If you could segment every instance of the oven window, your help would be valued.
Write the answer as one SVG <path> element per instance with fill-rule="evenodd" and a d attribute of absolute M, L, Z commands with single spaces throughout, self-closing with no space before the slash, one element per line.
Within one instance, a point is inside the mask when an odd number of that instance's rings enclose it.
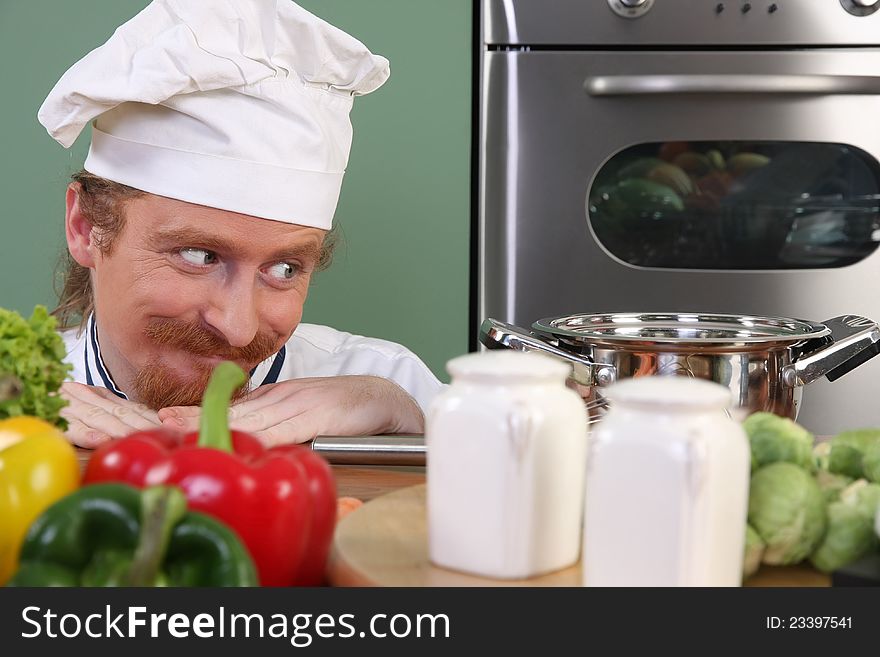
<path fill-rule="evenodd" d="M 613 256 L 632 265 L 655 268 L 716 269 L 772 269 L 835 268 L 854 264 L 874 252 L 880 240 L 880 162 L 860 149 L 842 143 L 766 142 L 672 142 L 640 144 L 615 154 L 599 171 L 589 191 L 587 206 L 589 221 L 596 238 Z"/>

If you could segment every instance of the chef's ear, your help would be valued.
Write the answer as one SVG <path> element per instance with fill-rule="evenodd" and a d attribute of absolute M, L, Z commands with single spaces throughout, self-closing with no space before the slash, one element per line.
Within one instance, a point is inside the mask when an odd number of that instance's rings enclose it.
<path fill-rule="evenodd" d="M 95 264 L 96 245 L 93 239 L 93 226 L 82 212 L 79 195 L 81 188 L 79 183 L 74 182 L 68 186 L 66 194 L 66 205 L 65 226 L 66 238 L 69 252 L 75 261 L 82 266 L 88 268 L 94 268 Z"/>

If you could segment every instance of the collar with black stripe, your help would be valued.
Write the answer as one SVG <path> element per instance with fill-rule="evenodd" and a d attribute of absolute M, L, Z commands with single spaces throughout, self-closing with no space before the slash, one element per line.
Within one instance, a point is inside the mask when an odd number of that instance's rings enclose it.
<path fill-rule="evenodd" d="M 96 322 L 92 313 L 87 322 L 87 332 L 85 341 L 83 357 L 87 384 L 93 386 L 101 386 L 106 388 L 122 399 L 128 399 L 127 395 L 117 386 L 103 360 L 101 354 Z M 271 361 L 267 374 L 260 383 L 255 387 L 251 381 L 251 388 L 265 385 L 277 382 L 286 357 L 286 346 L 282 347 L 277 353 L 250 371 L 249 376 L 253 376 L 261 364 L 267 364 Z"/>

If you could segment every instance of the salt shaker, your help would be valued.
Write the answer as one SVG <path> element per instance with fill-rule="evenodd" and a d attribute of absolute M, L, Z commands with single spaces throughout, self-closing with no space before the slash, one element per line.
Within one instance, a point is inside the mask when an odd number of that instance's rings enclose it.
<path fill-rule="evenodd" d="M 606 389 L 610 410 L 592 431 L 587 460 L 582 562 L 583 584 L 587 586 L 736 586 L 741 583 L 751 455 L 744 428 L 726 412 L 732 401 L 729 389 L 709 381 L 681 377 L 659 376 L 624 380 Z"/>
<path fill-rule="evenodd" d="M 570 566 L 577 561 L 580 551 L 588 417 L 581 398 L 564 384 L 571 366 L 540 354 L 500 351 L 464 355 L 446 364 L 453 381 L 433 402 L 426 415 L 428 540 L 430 560 L 436 565 L 487 577 L 507 579 L 525 578 Z"/>

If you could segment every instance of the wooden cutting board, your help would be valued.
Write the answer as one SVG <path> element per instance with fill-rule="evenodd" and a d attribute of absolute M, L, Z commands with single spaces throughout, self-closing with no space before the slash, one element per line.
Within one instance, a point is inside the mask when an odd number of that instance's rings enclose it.
<path fill-rule="evenodd" d="M 378 497 L 344 518 L 337 527 L 329 567 L 329 581 L 336 586 L 414 586 L 423 587 L 456 586 L 470 587 L 493 586 L 581 586 L 580 564 L 542 576 L 523 580 L 498 580 L 479 577 L 434 566 L 428 561 L 425 484 L 409 487 Z M 763 566 L 760 571 L 746 582 L 748 586 L 830 586 L 830 577 L 806 566 L 775 567 Z"/>

